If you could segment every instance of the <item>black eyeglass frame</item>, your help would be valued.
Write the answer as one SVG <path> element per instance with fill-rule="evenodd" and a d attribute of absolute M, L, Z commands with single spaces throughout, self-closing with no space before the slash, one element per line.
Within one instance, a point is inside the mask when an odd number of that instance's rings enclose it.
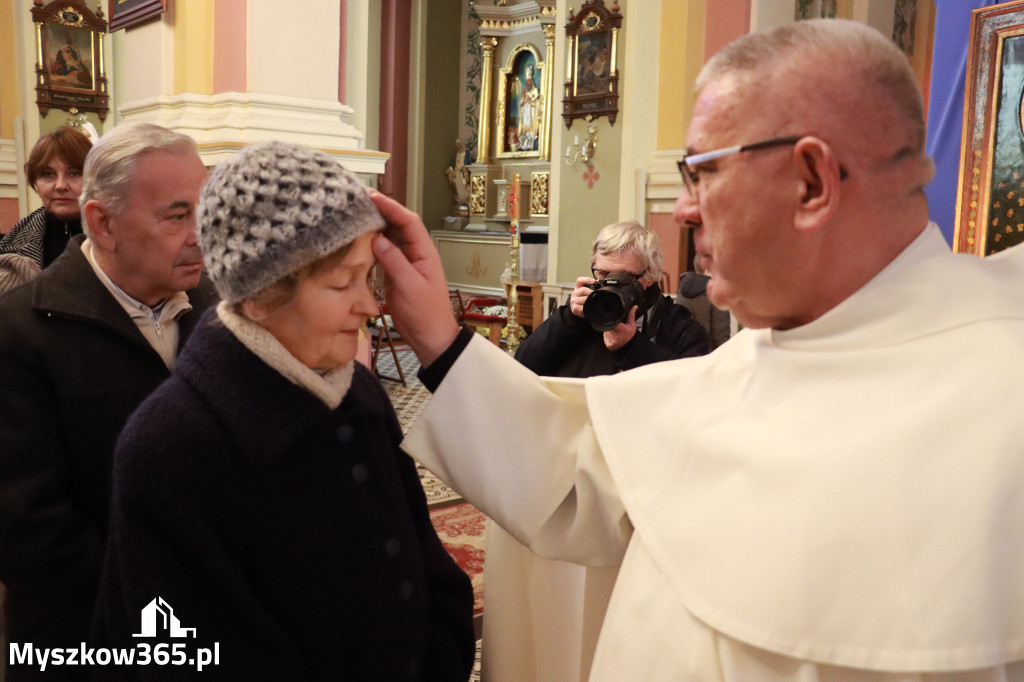
<path fill-rule="evenodd" d="M 591 272 L 594 279 L 599 280 L 607 279 L 609 275 L 614 274 L 610 271 L 598 270 L 592 265 L 591 268 Z M 645 270 L 645 272 L 639 275 L 629 272 L 624 273 L 632 276 L 638 281 L 647 274 Z M 605 277 L 600 277 L 596 274 L 599 272 L 605 272 Z"/>

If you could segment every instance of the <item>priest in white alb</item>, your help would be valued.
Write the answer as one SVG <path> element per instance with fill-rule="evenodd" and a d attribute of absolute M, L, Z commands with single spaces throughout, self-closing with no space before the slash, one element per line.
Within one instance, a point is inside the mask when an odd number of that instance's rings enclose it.
<path fill-rule="evenodd" d="M 540 556 L 619 569 L 590 672 L 594 681 L 809 682 L 1000 682 L 1024 680 L 1024 248 L 985 258 L 952 254 L 937 227 L 929 223 L 924 189 L 934 171 L 925 153 L 922 97 L 905 56 L 875 30 L 853 22 L 822 20 L 797 23 L 746 36 L 723 49 L 703 69 L 681 169 L 686 186 L 674 209 L 679 226 L 692 230 L 712 303 L 733 313 L 746 329 L 708 356 L 662 363 L 607 377 L 579 380 L 541 379 L 453 322 L 440 260 L 419 218 L 380 194 L 374 197 L 391 226 L 373 247 L 389 276 L 388 299 L 396 324 L 420 357 L 432 399 L 402 446 Z M 516 433 L 494 435 L 515 422 Z"/>

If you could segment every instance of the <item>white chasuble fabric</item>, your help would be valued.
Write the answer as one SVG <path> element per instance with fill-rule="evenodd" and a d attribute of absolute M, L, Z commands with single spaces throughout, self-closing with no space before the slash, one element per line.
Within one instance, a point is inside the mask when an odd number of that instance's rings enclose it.
<path fill-rule="evenodd" d="M 600 566 L 622 562 L 593 662 L 591 680 L 809 681 L 962 682 L 1024 680 L 1024 297 L 1024 249 L 1015 249 L 985 260 L 951 255 L 936 228 L 930 226 L 900 257 L 853 296 L 813 323 L 785 332 L 747 329 L 708 356 L 653 365 L 614 376 L 578 381 L 539 379 L 482 340 L 472 340 L 406 439 L 406 449 L 540 555 Z"/>

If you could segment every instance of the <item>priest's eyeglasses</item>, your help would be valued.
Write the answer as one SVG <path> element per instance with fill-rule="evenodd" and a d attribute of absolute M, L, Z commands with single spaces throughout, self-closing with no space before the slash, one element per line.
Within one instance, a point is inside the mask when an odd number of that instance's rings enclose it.
<path fill-rule="evenodd" d="M 792 136 L 771 139 L 746 145 L 737 145 L 685 156 L 677 163 L 686 188 L 692 198 L 697 198 L 700 175 L 700 165 L 723 157 L 744 152 L 753 151 L 778 146 L 796 144 L 804 136 Z"/>

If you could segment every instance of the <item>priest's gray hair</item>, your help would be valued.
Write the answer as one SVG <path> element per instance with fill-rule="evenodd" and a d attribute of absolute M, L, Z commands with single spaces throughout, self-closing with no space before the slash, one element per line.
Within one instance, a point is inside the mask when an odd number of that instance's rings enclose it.
<path fill-rule="evenodd" d="M 663 253 L 658 235 L 634 220 L 610 224 L 601 229 L 593 243 L 592 255 L 612 256 L 626 252 L 632 252 L 638 257 L 643 271 L 656 281 L 660 281 L 664 271 L 663 262 Z"/>
<path fill-rule="evenodd" d="M 879 31 L 860 22 L 838 19 L 814 19 L 787 24 L 762 32 L 748 34 L 725 46 L 708 61 L 695 81 L 698 94 L 710 83 L 722 77 L 740 72 L 747 72 L 754 77 L 747 82 L 767 81 L 792 59 L 804 57 L 795 73 L 813 82 L 822 74 L 840 74 L 853 90 L 863 85 L 871 85 L 886 96 L 901 113 L 912 132 L 912 137 L 924 150 L 925 132 L 923 97 L 907 56 Z M 794 107 L 806 106 L 806 102 L 791 102 Z M 864 107 L 877 106 L 874 102 L 864 102 Z"/>
<path fill-rule="evenodd" d="M 92 148 L 86 159 L 83 170 L 83 188 L 79 200 L 83 216 L 86 203 L 91 200 L 98 200 L 114 215 L 120 214 L 126 207 L 132 190 L 132 181 L 138 159 L 152 151 L 163 151 L 179 154 L 198 154 L 197 144 L 191 137 L 151 123 L 129 122 L 120 125 L 103 135 Z M 88 235 L 89 229 L 83 219 L 83 228 Z"/>

